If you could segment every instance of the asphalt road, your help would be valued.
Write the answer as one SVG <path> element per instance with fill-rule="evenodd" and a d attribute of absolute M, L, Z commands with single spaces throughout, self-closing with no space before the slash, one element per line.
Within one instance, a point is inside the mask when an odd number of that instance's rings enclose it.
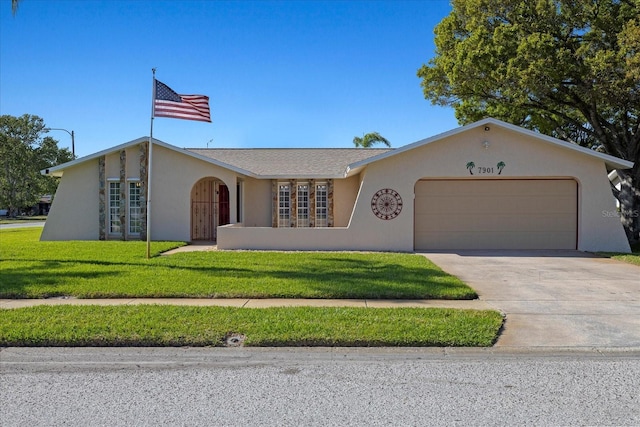
<path fill-rule="evenodd" d="M 522 349 L 313 349 L 61 348 L 9 348 L 0 350 L 0 418 L 3 426 L 78 425 L 104 426 L 147 425 L 302 426 L 385 425 L 396 426 L 463 425 L 467 426 L 544 425 L 640 425 L 640 350 L 593 351 Z"/>

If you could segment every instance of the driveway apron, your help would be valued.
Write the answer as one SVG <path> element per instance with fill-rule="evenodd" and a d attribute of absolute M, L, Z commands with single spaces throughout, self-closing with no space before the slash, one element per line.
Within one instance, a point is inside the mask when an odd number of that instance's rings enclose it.
<path fill-rule="evenodd" d="M 640 267 L 587 253 L 575 251 L 457 251 L 444 253 L 422 253 L 428 258 L 447 272 L 460 278 L 477 291 L 479 298 L 506 315 L 506 320 L 502 335 L 496 343 L 497 347 L 610 347 L 640 348 Z"/>

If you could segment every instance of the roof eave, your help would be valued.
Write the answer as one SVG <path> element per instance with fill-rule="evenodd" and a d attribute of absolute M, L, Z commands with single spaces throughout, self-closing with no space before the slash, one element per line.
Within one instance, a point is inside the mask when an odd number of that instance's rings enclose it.
<path fill-rule="evenodd" d="M 315 180 L 342 179 L 346 177 L 343 173 L 339 175 L 259 175 L 258 178 L 260 179 L 283 180 Z"/>
<path fill-rule="evenodd" d="M 59 177 L 63 176 L 64 170 L 82 163 L 96 159 L 103 156 L 117 152 L 130 146 L 133 146 L 150 140 L 150 137 L 142 137 L 98 152 L 54 167 L 41 170 L 40 174 Z M 214 159 L 191 152 L 186 149 L 177 147 L 157 139 L 153 138 L 153 144 L 157 145 L 170 150 L 182 153 L 189 156 L 215 165 L 223 168 L 228 169 L 240 174 L 252 177 L 257 177 L 254 173 Z"/>
<path fill-rule="evenodd" d="M 44 175 L 57 176 L 59 177 L 63 175 L 64 170 L 77 165 L 121 150 L 129 146 L 136 145 L 149 140 L 149 137 L 142 137 L 98 152 L 93 154 L 70 161 L 50 168 L 44 169 L 39 172 Z M 154 142 L 159 140 L 154 140 Z"/>

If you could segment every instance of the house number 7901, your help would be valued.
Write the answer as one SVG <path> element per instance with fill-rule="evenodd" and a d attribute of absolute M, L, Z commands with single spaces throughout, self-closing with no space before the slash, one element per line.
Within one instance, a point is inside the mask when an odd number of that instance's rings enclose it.
<path fill-rule="evenodd" d="M 474 171 L 478 174 L 496 174 L 501 175 L 502 171 L 506 165 L 506 163 L 502 161 L 498 162 L 496 167 L 492 167 L 478 166 L 472 161 L 466 163 L 466 167 L 470 175 L 474 175 Z"/>

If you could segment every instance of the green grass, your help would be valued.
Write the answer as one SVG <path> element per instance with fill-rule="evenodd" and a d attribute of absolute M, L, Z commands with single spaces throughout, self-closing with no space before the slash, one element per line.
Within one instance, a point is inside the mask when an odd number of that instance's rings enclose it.
<path fill-rule="evenodd" d="M 314 307 L 249 309 L 245 308 L 169 306 L 40 306 L 18 309 L 0 309 L 0 346 L 224 346 L 226 337 L 232 334 L 245 335 L 245 346 L 491 346 L 496 340 L 503 320 L 499 312 L 466 310 L 406 308 L 397 309 L 349 308 L 320 308 Z"/>
<path fill-rule="evenodd" d="M 630 254 L 608 253 L 601 253 L 601 255 L 614 259 L 636 265 L 640 266 L 640 243 L 639 243 L 631 247 L 632 253 Z"/>
<path fill-rule="evenodd" d="M 640 266 L 640 253 L 634 253 L 632 254 L 607 254 L 608 257 L 621 261 L 633 264 Z"/>
<path fill-rule="evenodd" d="M 473 299 L 478 295 L 458 279 L 445 273 L 423 256 L 412 254 L 384 253 L 217 251 L 184 253 L 168 256 L 157 256 L 160 252 L 184 244 L 179 242 L 152 242 L 153 259 L 145 259 L 145 242 L 102 241 L 39 242 L 39 229 L 0 230 L 0 298 L 38 298 L 58 296 L 73 296 L 81 298 L 135 297 L 306 298 L 427 299 Z"/>

